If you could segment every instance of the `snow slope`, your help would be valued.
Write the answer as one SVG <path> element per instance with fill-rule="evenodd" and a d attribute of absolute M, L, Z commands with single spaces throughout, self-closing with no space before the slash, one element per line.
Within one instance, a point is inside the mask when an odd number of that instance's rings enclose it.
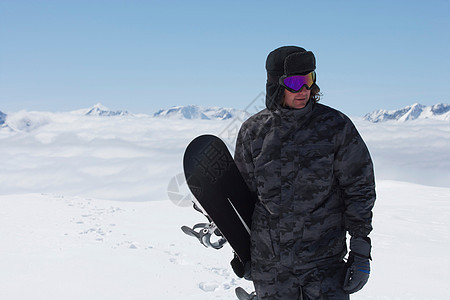
<path fill-rule="evenodd" d="M 233 289 L 237 284 L 250 287 L 248 283 L 237 280 L 228 266 L 228 261 L 232 258 L 231 250 L 212 251 L 201 246 L 198 242 L 183 234 L 179 228 L 183 224 L 191 224 L 201 220 L 201 216 L 190 209 L 177 207 L 169 201 L 138 202 L 122 202 L 56 195 L 40 194 L 0 196 L 1 209 L 0 218 L 1 251 L 0 260 L 0 299 L 225 299 L 233 294 Z"/>
<path fill-rule="evenodd" d="M 199 134 L 210 133 L 221 136 L 232 150 L 241 119 L 219 120 L 181 120 L 132 115 L 104 117 L 70 113 L 21 112 L 8 114 L 7 123 L 12 128 L 0 128 L 0 299 L 235 299 L 234 288 L 239 285 L 251 291 L 251 283 L 236 278 L 228 264 L 232 256 L 229 246 L 219 251 L 204 248 L 198 241 L 183 234 L 179 227 L 205 221 L 204 217 L 187 206 L 189 195 L 180 175 L 183 150 L 189 141 Z M 372 275 L 367 286 L 351 299 L 450 299 L 447 271 L 450 262 L 446 254 L 450 246 L 450 167 L 449 163 L 450 129 L 446 121 L 418 120 L 402 123 L 371 123 L 358 118 L 354 120 L 372 154 L 376 170 L 378 199 L 374 210 L 373 253 Z M 181 202 L 172 195 L 184 196 Z"/>
<path fill-rule="evenodd" d="M 183 224 L 190 225 L 203 220 L 201 215 L 187 207 L 177 207 L 171 201 L 129 202 L 44 194 L 0 195 L 1 208 L 0 217 L 1 254 L 0 259 L 0 299 L 224 299 L 234 299 L 234 288 L 241 285 L 248 290 L 252 289 L 250 282 L 236 278 L 228 264 L 233 255 L 227 245 L 223 250 L 206 249 L 194 239 L 183 234 L 179 228 Z M 450 188 L 439 188 L 392 181 L 378 181 L 378 199 L 374 211 L 373 252 L 372 274 L 369 282 L 363 290 L 354 295 L 351 299 L 448 299 L 450 295 L 447 272 L 450 260 L 447 254 L 450 244 Z"/>

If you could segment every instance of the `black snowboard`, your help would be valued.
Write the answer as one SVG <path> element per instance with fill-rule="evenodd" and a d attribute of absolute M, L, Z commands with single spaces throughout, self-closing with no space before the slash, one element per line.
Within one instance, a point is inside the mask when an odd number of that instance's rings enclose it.
<path fill-rule="evenodd" d="M 215 224 L 233 249 L 240 260 L 244 263 L 250 260 L 250 239 L 251 219 L 254 208 L 256 197 L 248 188 L 224 142 L 218 137 L 211 135 L 203 135 L 194 139 L 188 146 L 184 155 L 184 170 L 188 186 L 193 194 L 209 217 Z"/>

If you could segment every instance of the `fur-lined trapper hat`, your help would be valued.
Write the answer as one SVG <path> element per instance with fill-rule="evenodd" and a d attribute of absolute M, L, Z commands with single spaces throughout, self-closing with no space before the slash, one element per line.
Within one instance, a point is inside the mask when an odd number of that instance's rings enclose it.
<path fill-rule="evenodd" d="M 283 46 L 272 51 L 269 54 L 266 61 L 267 78 L 266 89 L 266 107 L 271 110 L 275 109 L 277 103 L 279 103 L 284 92 L 284 88 L 279 83 L 279 78 L 284 75 L 304 75 L 316 69 L 315 55 L 310 51 L 308 51 L 303 48 L 295 46 Z"/>

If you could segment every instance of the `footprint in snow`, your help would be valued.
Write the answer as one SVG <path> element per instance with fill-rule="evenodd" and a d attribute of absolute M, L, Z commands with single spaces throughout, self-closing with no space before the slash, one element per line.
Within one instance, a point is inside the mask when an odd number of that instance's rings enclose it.
<path fill-rule="evenodd" d="M 212 292 L 216 290 L 219 286 L 217 283 L 210 283 L 202 282 L 198 285 L 200 289 L 206 292 Z"/>

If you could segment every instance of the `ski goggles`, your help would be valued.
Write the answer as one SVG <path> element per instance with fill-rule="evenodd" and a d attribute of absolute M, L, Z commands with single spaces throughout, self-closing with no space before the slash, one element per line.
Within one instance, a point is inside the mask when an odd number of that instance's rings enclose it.
<path fill-rule="evenodd" d="M 295 75 L 289 76 L 285 75 L 281 76 L 279 82 L 281 86 L 282 86 L 289 91 L 295 93 L 300 91 L 303 86 L 306 86 L 307 89 L 310 90 L 316 79 L 315 72 L 313 71 L 305 75 Z"/>

